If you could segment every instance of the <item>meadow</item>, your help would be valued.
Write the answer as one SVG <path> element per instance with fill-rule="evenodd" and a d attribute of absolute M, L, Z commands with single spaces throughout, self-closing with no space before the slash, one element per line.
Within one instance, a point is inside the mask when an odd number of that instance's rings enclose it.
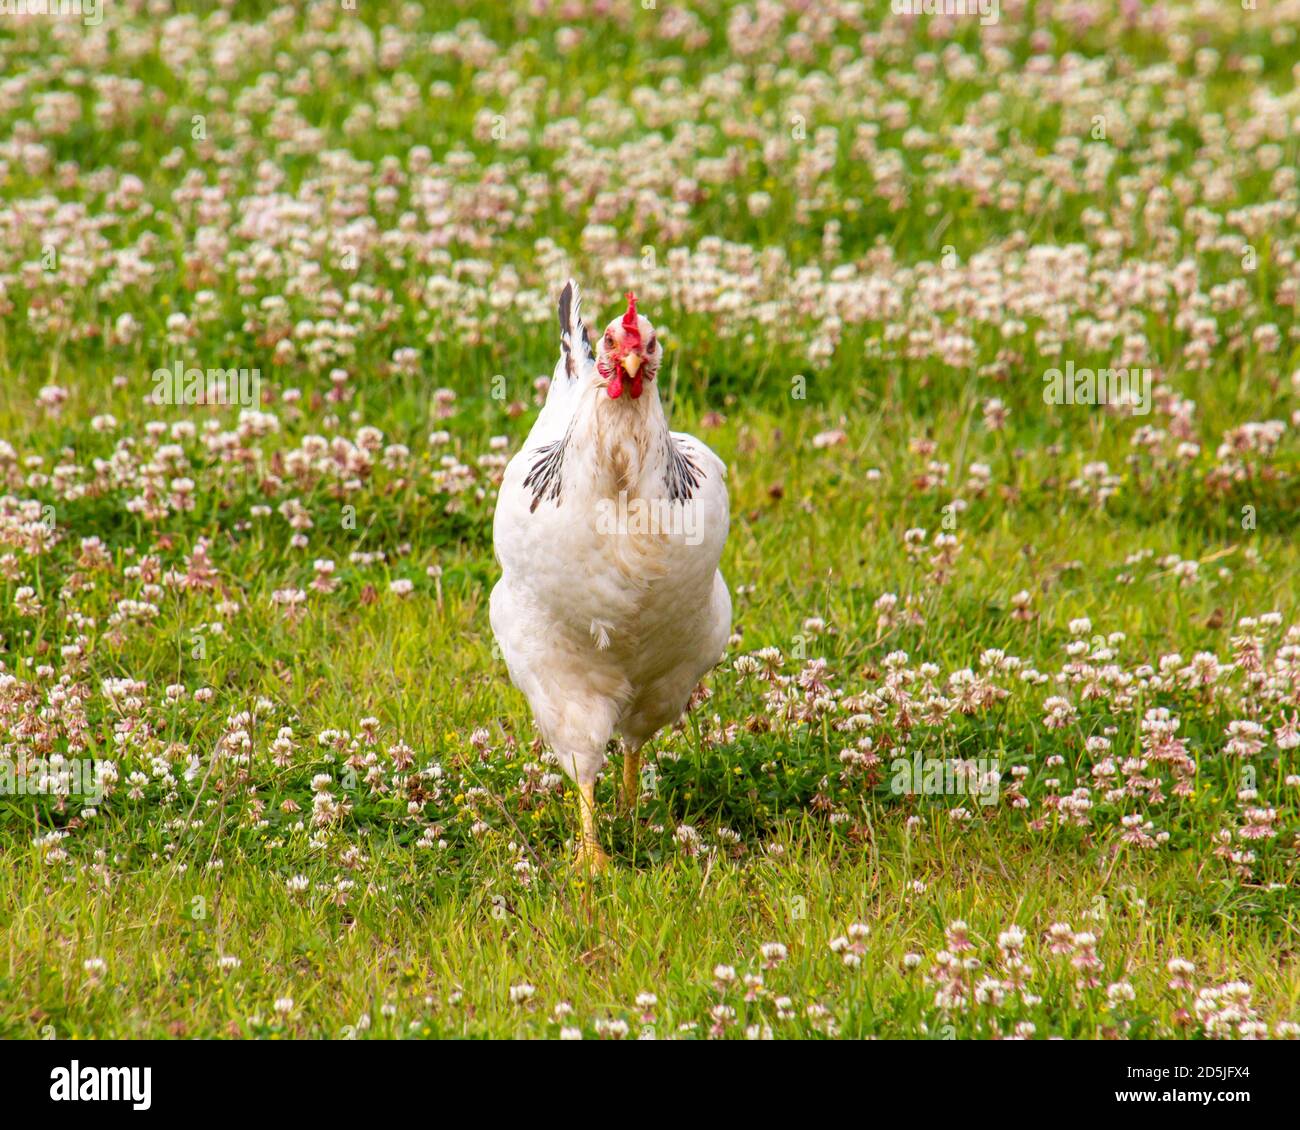
<path fill-rule="evenodd" d="M 0 1037 L 1293 1038 L 1300 1034 L 1300 540 L 1300 126 L 1299 3 L 1001 2 L 996 15 L 898 16 L 886 0 L 448 0 L 287 4 L 105 0 L 101 16 L 0 16 Z M 701 436 L 728 464 L 733 526 L 722 566 L 736 605 L 732 644 L 680 723 L 652 743 L 635 811 L 616 813 L 617 755 L 596 790 L 611 868 L 592 879 L 572 870 L 575 799 L 495 651 L 487 615 L 495 486 L 533 421 L 558 354 L 555 297 L 572 274 L 602 327 L 632 288 L 667 347 L 659 385 L 675 427 Z"/>

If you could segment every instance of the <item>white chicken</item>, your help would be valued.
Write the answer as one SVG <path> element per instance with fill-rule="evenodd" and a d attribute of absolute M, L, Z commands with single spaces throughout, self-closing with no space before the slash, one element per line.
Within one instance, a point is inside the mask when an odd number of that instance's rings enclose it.
<path fill-rule="evenodd" d="M 680 717 L 701 677 L 720 660 L 730 634 L 731 600 L 718 566 L 730 522 L 724 463 L 704 444 L 689 435 L 672 432 L 653 386 L 643 397 L 644 382 L 654 382 L 664 352 L 651 323 L 637 312 L 631 293 L 626 313 L 609 324 L 594 354 L 581 316 L 579 287 L 570 279 L 559 297 L 561 354 L 542 410 L 523 448 L 506 468 L 494 517 L 494 547 L 503 575 L 491 594 L 490 621 L 513 682 L 528 699 L 539 731 L 578 788 L 581 831 L 578 862 L 593 872 L 609 863 L 595 832 L 594 784 L 615 733 L 624 743 L 622 803 L 631 806 L 640 794 L 639 752 L 659 729 Z"/>

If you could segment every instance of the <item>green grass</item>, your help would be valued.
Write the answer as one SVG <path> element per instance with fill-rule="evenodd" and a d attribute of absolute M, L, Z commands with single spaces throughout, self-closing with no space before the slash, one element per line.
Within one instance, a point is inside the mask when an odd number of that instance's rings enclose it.
<path fill-rule="evenodd" d="M 360 1030 L 376 1036 L 558 1035 L 551 1006 L 567 1001 L 586 1027 L 604 1018 L 627 1021 L 631 1035 L 707 1034 L 715 1004 L 734 1007 L 736 1028 L 767 1024 L 781 1036 L 820 1035 L 827 1022 L 806 1012 L 808 1005 L 827 1004 L 840 1035 L 990 1036 L 1027 1020 L 1040 1032 L 1087 1038 L 1126 1029 L 1133 1037 L 1163 1035 L 1188 994 L 1168 990 L 1162 968 L 1176 937 L 1180 954 L 1204 970 L 1249 970 L 1270 1021 L 1294 1014 L 1295 984 L 1279 957 L 1277 934 L 1288 934 L 1280 898 L 1229 891 L 1221 882 L 1206 882 L 1186 855 L 1099 868 L 1097 853 L 1053 842 L 1012 852 L 989 837 L 934 836 L 922 844 L 887 825 L 870 851 L 829 852 L 821 836 L 789 823 L 777 858 L 718 864 L 676 859 L 641 870 L 622 865 L 592 888 L 558 874 L 541 889 L 522 891 L 483 869 L 431 875 L 422 859 L 389 840 L 368 841 L 369 873 L 383 882 L 337 908 L 321 897 L 290 898 L 250 861 L 219 875 L 195 873 L 106 893 L 72 883 L 51 889 L 39 866 L 29 863 L 5 881 L 19 908 L 7 929 L 6 960 L 24 971 L 5 988 L 32 1002 L 29 1014 L 6 1020 L 5 1036 L 36 1034 L 49 1025 L 61 1036 L 307 1035 L 346 1038 Z M 905 954 L 932 952 L 942 924 L 962 918 L 986 960 L 1005 926 L 1063 921 L 1099 933 L 1103 979 L 1130 973 L 1138 1001 L 1111 1008 L 1097 991 L 1078 991 L 1068 958 L 1045 956 L 1034 963 L 1040 1002 L 946 1018 L 937 1015 L 921 969 L 907 970 Z M 827 944 L 858 920 L 872 927 L 863 965 L 847 968 Z M 714 987 L 717 964 L 763 975 L 765 993 L 747 1003 L 744 986 Z M 773 969 L 762 970 L 758 947 L 781 938 L 789 955 Z M 110 970 L 97 988 L 81 967 L 86 956 L 104 957 Z M 646 990 L 658 996 L 649 1021 L 633 1003 Z M 531 1001 L 511 1003 L 511 986 L 533 985 Z M 277 1015 L 271 1002 L 287 996 L 295 1002 L 291 1016 Z M 238 970 L 217 973 L 223 955 L 241 958 Z M 776 999 L 785 996 L 794 1017 L 778 1020 Z"/>
<path fill-rule="evenodd" d="M 561 50 L 558 17 L 464 0 L 410 11 L 374 3 L 308 17 L 261 3 L 169 21 L 106 11 L 103 56 L 81 28 L 0 26 L 0 71 L 14 74 L 0 147 L 0 438 L 0 643 L 0 771 L 59 755 L 114 763 L 117 779 L 100 804 L 11 791 L 0 800 L 0 1035 L 272 1037 L 639 1035 L 1202 1037 L 1222 1029 L 1197 991 L 1247 981 L 1254 1017 L 1276 1035 L 1299 1018 L 1296 753 L 1277 740 L 1300 705 L 1300 503 L 1296 200 L 1294 114 L 1261 110 L 1262 90 L 1294 103 L 1293 34 L 1274 13 L 1175 14 L 1174 37 L 1106 15 L 1087 29 L 1004 14 L 1005 58 L 965 25 L 937 40 L 874 11 L 826 28 L 792 13 L 751 51 L 722 0 L 683 3 L 709 41 L 693 48 L 640 5 L 583 20 L 584 54 Z M 616 753 L 596 792 L 613 868 L 592 882 L 570 870 L 576 810 L 497 657 L 487 620 L 495 476 L 535 419 L 534 379 L 554 366 L 554 286 L 567 265 L 586 287 L 597 326 L 632 285 L 669 349 L 659 384 L 677 428 L 697 433 L 728 462 L 733 524 L 724 560 L 738 637 L 685 720 L 659 737 L 636 813 L 615 812 Z M 1112 364 L 1140 336 L 1159 391 L 1149 415 L 1043 402 L 1045 368 Z M 260 368 L 266 429 L 230 408 L 149 405 L 155 368 Z M 895 791 L 895 756 L 997 760 L 1004 775 L 996 802 Z M 1113 793 L 1096 769 L 1143 753 L 1143 717 L 1173 713 L 1196 770 L 1188 785 L 1156 754 Z M 1277 445 L 1231 457 L 1216 450 L 1234 428 L 1284 421 Z M 980 983 L 1015 979 L 998 937 L 1015 926 L 1031 973 L 1022 992 Z M 1174 673 L 1203 651 L 1233 667 L 1208 689 Z M 1232 753 L 1226 728 L 1241 720 L 1266 727 L 1260 750 Z M 1055 80 L 1070 52 L 1099 64 L 1088 80 Z M 993 691 L 966 711 L 958 700 L 967 668 Z M 1118 479 L 1104 501 L 1084 485 L 1092 463 Z M 1057 801 L 1085 787 L 1092 806 L 1076 820 Z M 1218 334 L 1201 359 L 1192 322 L 1207 316 Z M 49 120 L 64 93 L 80 111 L 64 130 Z M 316 559 L 334 562 L 332 592 L 312 588 Z M 1173 958 L 1194 963 L 1190 988 L 1169 986 Z M 1044 724 L 1054 695 L 1075 711 L 1058 729 Z M 836 130 L 821 168 L 811 156 L 819 128 Z M 1113 162 L 1095 183 L 1086 168 L 1097 144 Z M 138 199 L 111 199 L 123 174 L 140 178 Z M 1149 823 L 1150 844 L 1130 843 L 1125 816 Z M 767 647 L 781 656 L 753 674 L 742 659 Z M 1052 953 L 1049 929 L 1070 925 L 1069 952 Z M 984 419 L 994 397 L 1011 411 L 1000 431 Z M 1266 677 L 1240 666 L 1253 638 Z M 950 701 L 941 723 L 923 716 L 938 695 Z M 945 975 L 949 952 L 981 964 Z M 854 770 L 842 750 L 880 757 Z M 1198 75 L 1199 46 L 1220 62 Z"/>

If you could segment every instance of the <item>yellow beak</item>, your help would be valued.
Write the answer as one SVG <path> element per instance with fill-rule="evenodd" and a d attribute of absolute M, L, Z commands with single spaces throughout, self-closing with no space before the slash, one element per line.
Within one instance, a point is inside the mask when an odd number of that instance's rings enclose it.
<path fill-rule="evenodd" d="M 642 364 L 642 357 L 638 354 L 634 352 L 624 357 L 622 363 L 630 378 L 634 378 Z"/>

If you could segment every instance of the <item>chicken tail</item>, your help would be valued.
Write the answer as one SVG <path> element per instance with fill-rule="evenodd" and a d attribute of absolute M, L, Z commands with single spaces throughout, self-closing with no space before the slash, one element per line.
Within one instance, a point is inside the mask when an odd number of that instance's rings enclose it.
<path fill-rule="evenodd" d="M 581 315 L 581 292 L 577 283 L 570 278 L 561 292 L 558 303 L 558 314 L 562 349 L 566 373 L 570 380 L 577 378 L 581 370 L 595 360 L 587 329 Z"/>

